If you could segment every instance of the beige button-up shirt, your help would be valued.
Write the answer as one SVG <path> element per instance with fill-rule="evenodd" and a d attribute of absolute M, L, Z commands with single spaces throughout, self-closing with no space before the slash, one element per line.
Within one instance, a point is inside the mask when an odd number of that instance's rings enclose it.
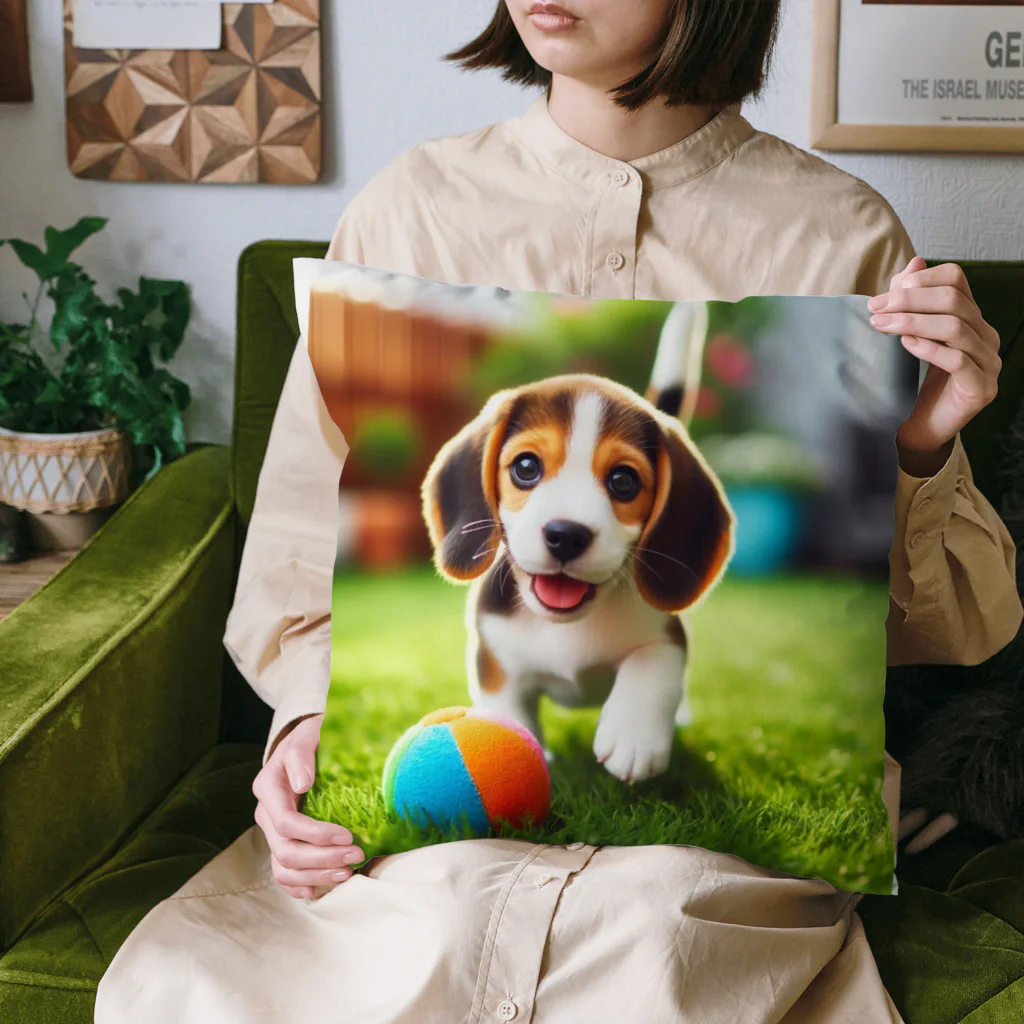
<path fill-rule="evenodd" d="M 513 1020 L 557 1024 L 575 1020 L 811 1024 L 892 1022 L 900 1019 L 881 984 L 855 911 L 855 897 L 819 882 L 782 876 L 724 855 L 687 847 L 551 847 L 494 839 L 450 843 L 382 858 L 319 900 L 293 901 L 273 880 L 263 834 L 254 826 L 171 899 L 158 906 L 121 948 L 100 988 L 96 1022 L 324 1018 L 365 1022 Z M 752 126 L 733 107 L 675 146 L 627 164 L 596 153 L 558 129 L 541 97 L 523 115 L 490 127 L 418 146 L 378 174 L 345 209 L 331 244 L 330 257 L 441 280 L 600 297 L 733 301 L 752 294 L 876 294 L 911 259 L 912 245 L 890 206 L 864 183 Z M 296 718 L 324 711 L 330 679 L 330 615 L 339 479 L 348 447 L 324 406 L 303 342 L 292 359 L 263 468 L 224 643 L 246 678 L 276 712 L 266 751 Z M 891 562 L 890 661 L 978 662 L 1008 642 L 1021 622 L 1011 539 L 975 485 L 959 441 L 946 465 L 930 480 L 899 475 Z M 887 802 L 895 818 L 898 770 L 888 762 Z"/>

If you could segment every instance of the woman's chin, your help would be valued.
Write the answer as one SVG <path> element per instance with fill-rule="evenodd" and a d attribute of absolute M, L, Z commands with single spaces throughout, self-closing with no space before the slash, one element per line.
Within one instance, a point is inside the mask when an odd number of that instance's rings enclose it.
<path fill-rule="evenodd" d="M 528 49 L 532 58 L 538 66 L 553 75 L 575 80 L 587 80 L 600 72 L 604 78 L 607 74 L 607 67 L 602 65 L 592 52 L 592 47 L 580 39 L 572 39 L 568 34 L 560 37 L 540 36 L 529 41 Z"/>

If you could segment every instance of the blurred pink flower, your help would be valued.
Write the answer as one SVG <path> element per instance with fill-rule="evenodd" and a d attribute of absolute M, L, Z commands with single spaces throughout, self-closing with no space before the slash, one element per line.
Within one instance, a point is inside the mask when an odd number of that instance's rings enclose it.
<path fill-rule="evenodd" d="M 715 391 L 705 386 L 701 386 L 698 391 L 694 412 L 698 416 L 709 418 L 714 417 L 720 413 L 722 408 L 722 402 L 719 394 Z"/>
<path fill-rule="evenodd" d="M 750 355 L 742 341 L 733 335 L 721 334 L 712 339 L 708 344 L 706 352 L 706 364 L 713 374 L 723 383 L 731 387 L 744 388 L 750 383 L 753 367 Z"/>

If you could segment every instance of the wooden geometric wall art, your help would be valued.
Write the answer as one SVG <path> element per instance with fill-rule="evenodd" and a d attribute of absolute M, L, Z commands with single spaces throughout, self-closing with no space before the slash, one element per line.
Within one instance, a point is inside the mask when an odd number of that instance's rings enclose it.
<path fill-rule="evenodd" d="M 32 100 L 32 89 L 30 73 L 29 54 L 27 0 L 0 0 L 0 102 L 27 102 Z"/>
<path fill-rule="evenodd" d="M 87 50 L 74 47 L 72 36 L 72 0 L 64 0 L 66 123 L 68 164 L 74 176 L 93 180 L 171 182 L 305 184 L 318 180 L 321 164 L 320 0 L 277 0 L 268 4 L 224 4 L 222 49 L 215 51 L 129 50 Z"/>

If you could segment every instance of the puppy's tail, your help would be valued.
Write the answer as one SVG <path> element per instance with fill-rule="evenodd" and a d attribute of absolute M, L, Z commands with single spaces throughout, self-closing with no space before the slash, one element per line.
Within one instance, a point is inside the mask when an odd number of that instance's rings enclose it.
<path fill-rule="evenodd" d="M 690 422 L 695 408 L 700 383 L 702 358 L 708 332 L 709 320 L 708 306 L 705 302 L 674 303 L 660 334 L 651 379 L 645 397 L 662 412 L 679 418 L 685 426 Z"/>

